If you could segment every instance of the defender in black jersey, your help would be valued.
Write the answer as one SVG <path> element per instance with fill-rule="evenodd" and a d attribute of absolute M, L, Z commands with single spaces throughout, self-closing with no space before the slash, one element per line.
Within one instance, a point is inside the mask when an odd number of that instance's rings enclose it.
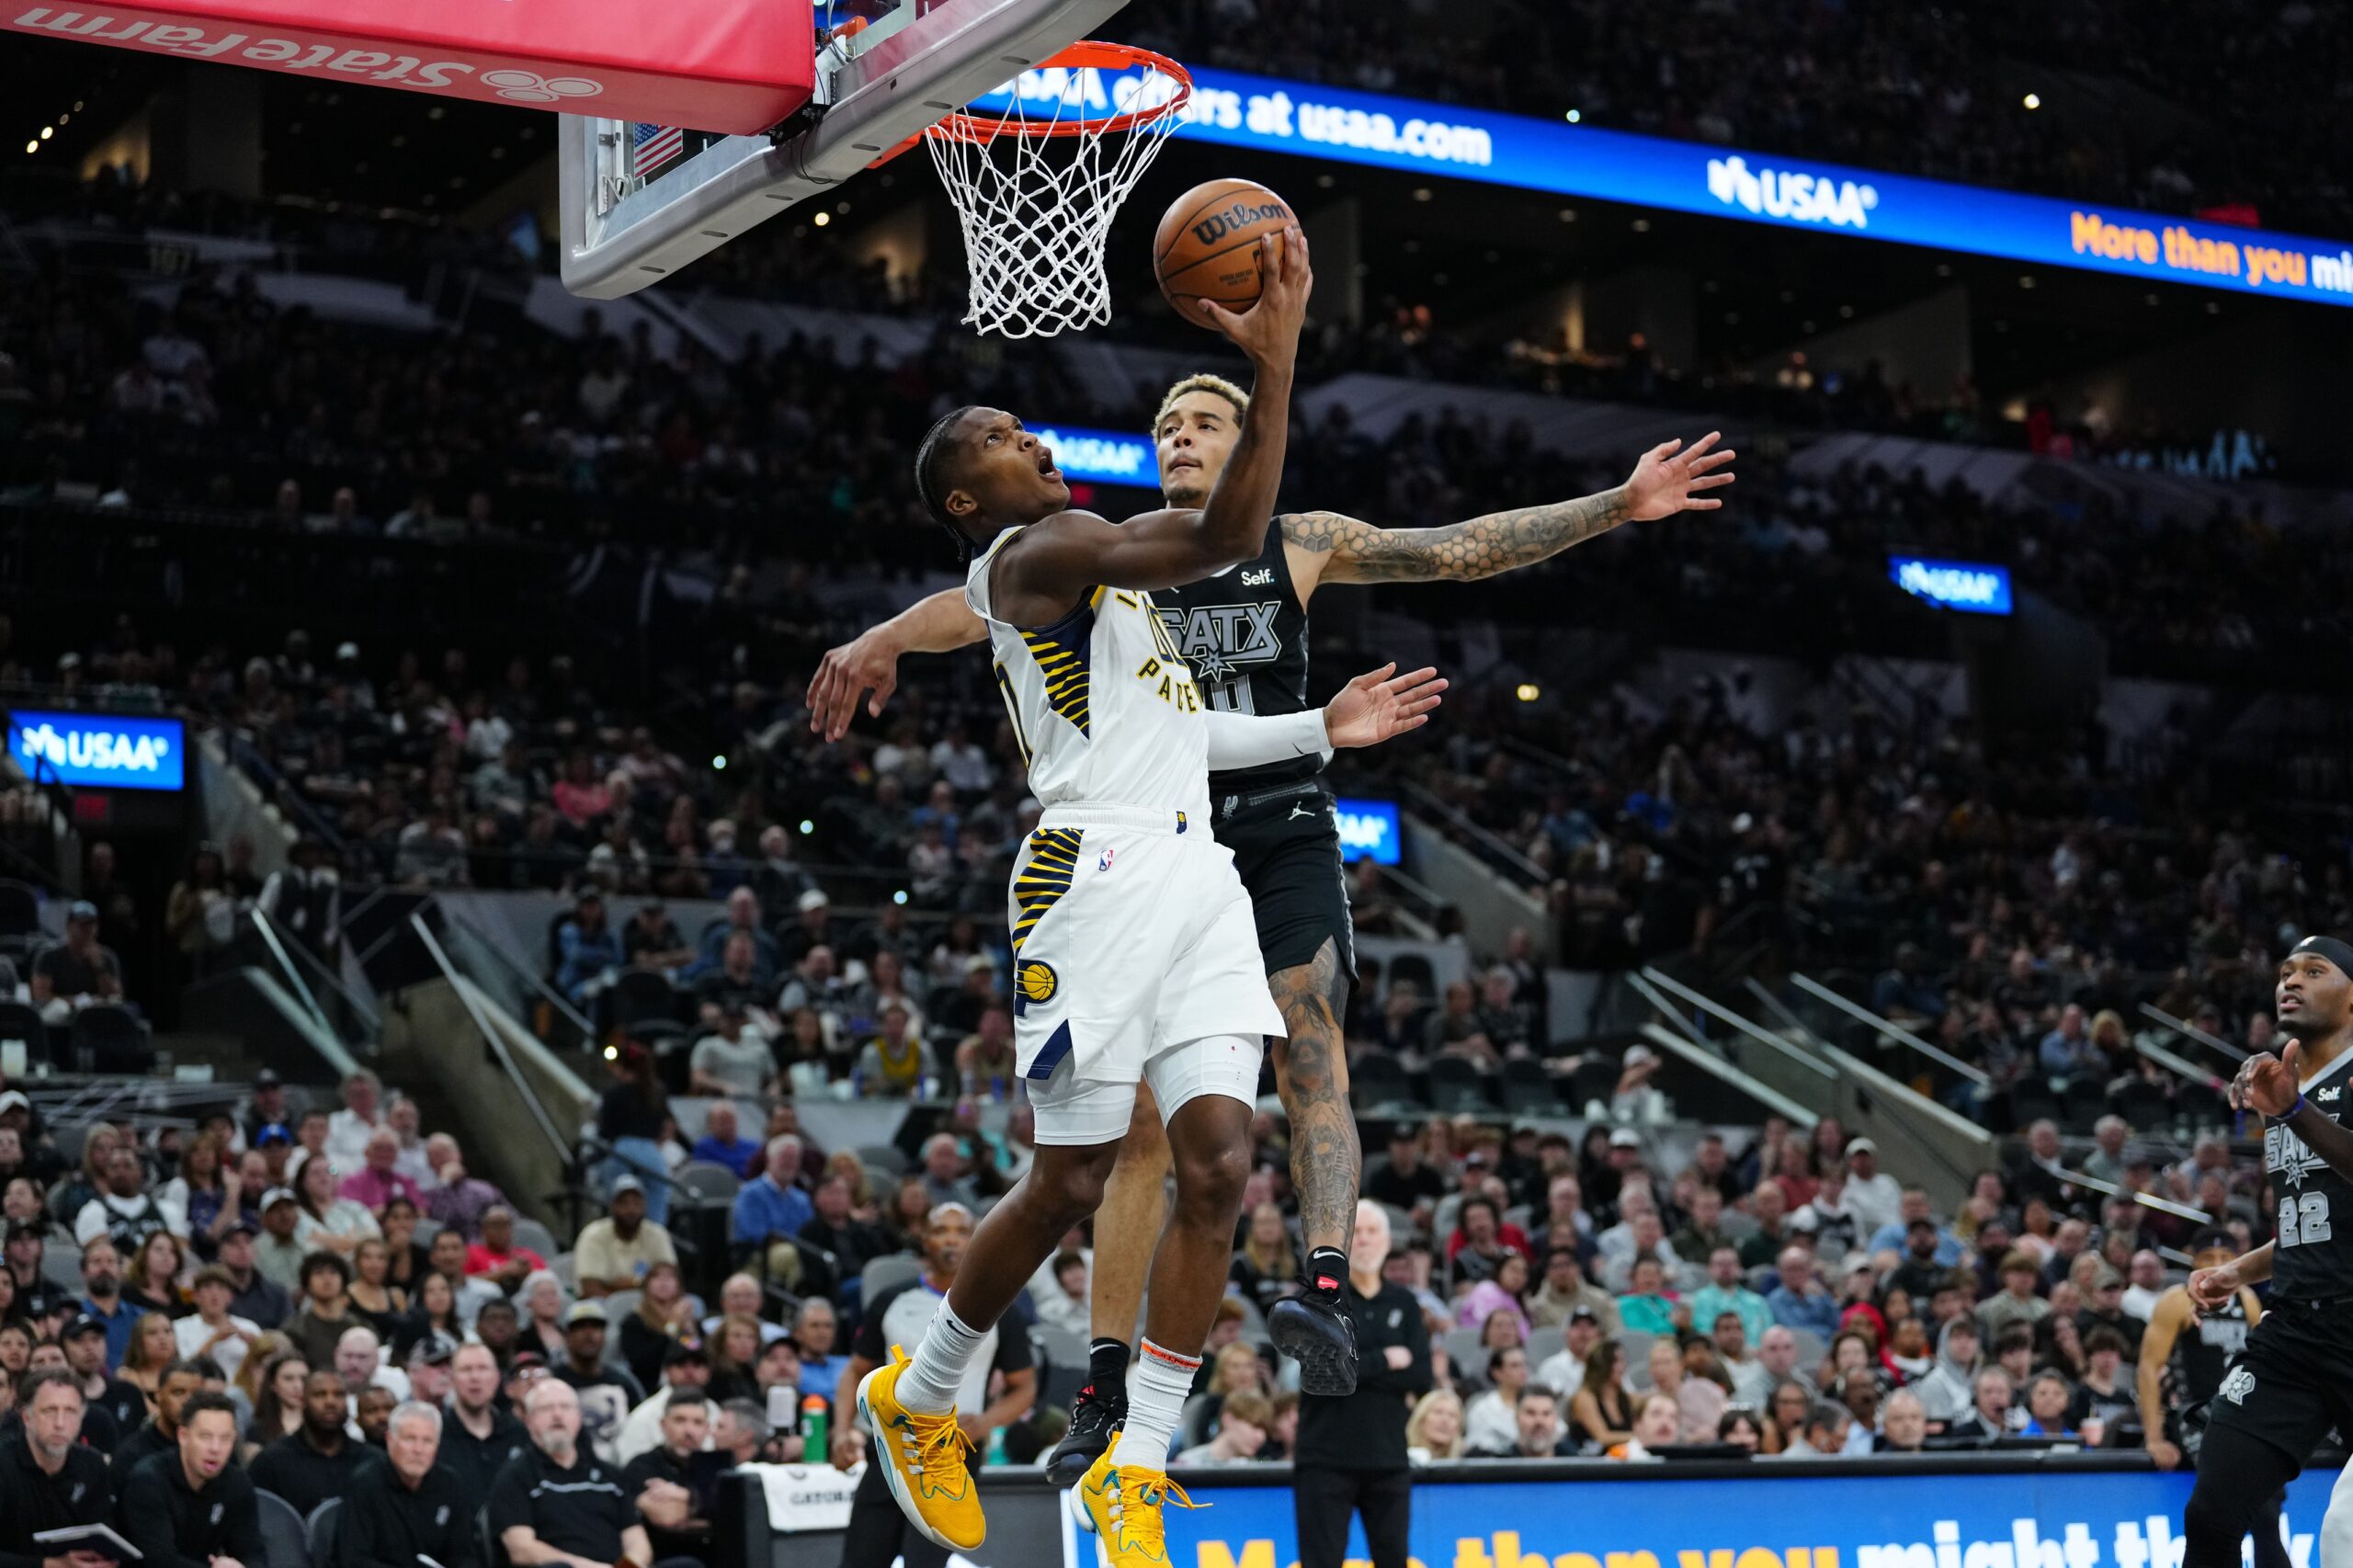
<path fill-rule="evenodd" d="M 2143 1425 L 2144 1448 L 2161 1471 L 2196 1466 L 2202 1443 L 2206 1412 L 2245 1350 L 2248 1333 L 2264 1314 L 2253 1290 L 2241 1286 L 2222 1305 L 2200 1312 L 2186 1286 L 2175 1285 L 2157 1297 L 2140 1346 L 2136 1400 Z M 2279 1537 L 2279 1512 L 2284 1494 L 2276 1494 L 2255 1511 L 2250 1522 L 2255 1568 L 2290 1568 L 2290 1557 Z M 2217 1268 L 2232 1260 L 2231 1233 L 2217 1227 L 2201 1232 L 2191 1244 L 2193 1267 Z"/>
<path fill-rule="evenodd" d="M 2240 1546 L 2261 1504 L 2298 1473 L 2313 1448 L 2333 1426 L 2353 1430 L 2353 1131 L 2346 1122 L 2353 1096 L 2353 947 L 2329 937 L 2311 937 L 2299 943 L 2280 966 L 2274 999 L 2280 1032 L 2289 1041 L 2281 1056 L 2250 1058 L 2231 1088 L 2234 1105 L 2265 1114 L 2265 1161 L 2276 1218 L 2276 1237 L 2243 1257 L 2192 1273 L 2188 1292 L 2201 1310 L 2217 1311 L 2241 1289 L 2268 1278 L 2273 1283 L 2270 1309 L 2248 1335 L 2245 1356 L 2223 1378 L 2212 1401 L 2195 1486 L 2186 1511 L 2184 1568 L 2228 1568 L 2240 1561 Z"/>
<path fill-rule="evenodd" d="M 1318 756 L 1210 778 L 1215 837 L 1232 851 L 1254 905 L 1269 984 L 1290 1032 L 1272 1048 L 1278 1088 L 1291 1125 L 1292 1172 L 1308 1256 L 1303 1294 L 1278 1303 L 1267 1320 L 1277 1348 L 1301 1361 L 1303 1392 L 1339 1397 L 1355 1388 L 1354 1340 L 1342 1305 L 1360 1159 L 1340 1026 L 1355 967 L 1337 828 Z M 1673 440 L 1646 452 L 1625 484 L 1595 495 L 1482 517 L 1435 529 L 1390 530 L 1328 511 L 1278 516 L 1256 558 L 1152 598 L 1212 706 L 1270 716 L 1307 712 L 1307 607 L 1320 584 L 1471 581 L 1541 561 L 1622 523 L 1721 506 L 1708 493 L 1733 481 L 1713 433 L 1688 447 Z M 1142 1096 L 1097 1217 L 1092 1314 L 1096 1338 L 1092 1377 L 1052 1467 L 1058 1479 L 1074 1480 L 1106 1445 L 1120 1414 L 1129 1346 L 1161 1217 L 1169 1152 L 1149 1095 Z M 862 698 L 876 716 L 894 687 L 900 653 L 950 651 L 983 640 L 984 630 L 959 593 L 929 597 L 824 657 L 808 692 L 813 729 L 833 740 L 844 733 Z M 1247 416 L 1248 394 L 1217 376 L 1197 375 L 1172 386 L 1154 421 L 1163 492 L 1172 506 L 1200 506 L 1215 484 Z"/>

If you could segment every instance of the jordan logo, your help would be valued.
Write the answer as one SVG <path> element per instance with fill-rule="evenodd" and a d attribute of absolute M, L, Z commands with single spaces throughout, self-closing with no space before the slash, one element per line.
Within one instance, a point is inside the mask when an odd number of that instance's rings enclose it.
<path fill-rule="evenodd" d="M 1302 818 L 1311 818 L 1318 813 L 1304 805 L 1295 804 L 1291 810 L 1289 817 L 1285 820 L 1294 820 Z"/>

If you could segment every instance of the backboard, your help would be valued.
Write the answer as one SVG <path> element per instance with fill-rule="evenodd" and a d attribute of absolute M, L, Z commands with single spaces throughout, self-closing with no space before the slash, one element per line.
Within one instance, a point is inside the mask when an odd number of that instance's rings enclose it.
<path fill-rule="evenodd" d="M 759 222 L 801 201 L 824 195 L 951 111 L 988 93 L 1079 40 L 1122 7 L 1121 0 L 818 0 L 816 94 L 807 107 L 772 134 L 722 136 L 576 115 L 560 117 L 559 154 L 563 281 L 577 296 L 612 300 L 657 282 Z"/>

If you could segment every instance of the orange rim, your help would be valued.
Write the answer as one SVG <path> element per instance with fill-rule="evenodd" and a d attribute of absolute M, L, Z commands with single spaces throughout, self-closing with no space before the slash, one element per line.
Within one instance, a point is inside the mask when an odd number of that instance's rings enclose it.
<path fill-rule="evenodd" d="M 1076 135 L 1090 131 L 1099 134 L 1124 131 L 1143 121 L 1178 111 L 1188 101 L 1192 85 L 1188 71 L 1176 61 L 1152 51 L 1120 43 L 1082 40 L 1042 62 L 1038 68 L 1093 69 L 1123 72 L 1143 65 L 1176 84 L 1173 97 L 1151 107 L 1114 116 L 1042 120 L 952 111 L 923 134 L 984 142 L 1003 134 L 1037 139 Z"/>

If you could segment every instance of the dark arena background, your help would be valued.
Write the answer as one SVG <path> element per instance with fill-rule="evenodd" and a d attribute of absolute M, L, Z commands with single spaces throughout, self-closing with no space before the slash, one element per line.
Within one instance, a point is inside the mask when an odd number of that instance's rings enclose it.
<path fill-rule="evenodd" d="M 2353 11 L 2324 5 L 1637 6 L 1616 0 L 564 0 L 49 5 L 0 10 L 0 1568 L 497 1568 L 503 1564 L 1043 1568 L 2177 1568 L 2353 1565 L 2353 1513 L 2324 1525 L 2353 1400 L 2326 1320 L 2353 1292 L 2329 1216 L 2347 975 L 2353 912 L 2353 453 L 2341 430 L 2353 345 Z M 1313 249 L 1273 528 L 1252 601 L 1161 608 L 1152 631 L 1216 717 L 1328 703 L 1386 664 L 1449 683 L 1426 725 L 1280 777 L 1329 856 L 1248 881 L 1256 906 L 1346 887 L 1328 990 L 1338 1123 L 1306 1128 L 1265 1065 L 1221 1303 L 1171 1447 L 1165 1556 L 1082 1528 L 1042 1464 L 1104 1374 L 1088 1301 L 1110 1225 L 1067 1233 L 1003 1319 L 963 1420 L 988 1540 L 953 1554 L 902 1526 L 858 1411 L 860 1379 L 916 1341 L 983 1219 L 1040 1160 L 1029 1016 L 1165 954 L 1024 960 L 1040 845 L 1059 853 L 1009 656 L 867 631 L 964 578 L 915 455 L 936 419 L 966 403 L 1017 412 L 1080 508 L 1120 522 L 1168 506 L 1188 449 L 1157 411 L 1175 382 L 1272 375 L 1154 287 L 1154 226 L 1185 191 L 1222 178 L 1262 185 Z M 1309 1393 L 1274 1336 L 1315 1282 L 1298 1173 L 1344 1156 L 1348 1116 L 1361 1148 L 1357 1393 Z M 1722 508 L 1642 512 L 1643 476 L 1719 432 Z M 1268 796 L 1224 773 L 1202 798 L 1218 838 Z"/>

